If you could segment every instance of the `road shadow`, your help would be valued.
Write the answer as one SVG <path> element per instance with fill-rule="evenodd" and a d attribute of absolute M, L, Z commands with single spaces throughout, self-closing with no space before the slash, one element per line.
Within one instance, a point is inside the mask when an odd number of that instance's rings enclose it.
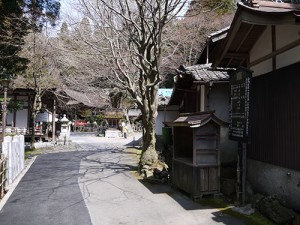
<path fill-rule="evenodd" d="M 122 148 L 111 148 L 99 151 L 93 151 L 93 154 L 90 154 L 83 157 L 81 163 L 81 177 L 85 177 L 87 173 L 92 174 L 98 174 L 98 176 L 95 176 L 90 179 L 85 179 L 85 182 L 95 182 L 100 181 L 122 173 L 132 172 L 136 172 L 138 169 L 138 156 L 137 152 Z"/>
<path fill-rule="evenodd" d="M 215 209 L 219 211 L 217 211 L 212 213 L 213 216 L 212 219 L 217 222 L 222 224 L 231 225 L 244 225 L 245 223 L 239 219 L 234 218 L 229 215 L 228 214 L 228 209 L 220 211 L 218 209 L 217 207 L 207 206 L 202 205 L 199 203 L 192 200 L 188 194 L 176 188 L 174 188 L 169 184 L 165 184 L 153 183 L 145 182 L 143 179 L 139 179 L 140 183 L 142 184 L 150 191 L 154 194 L 166 194 L 176 201 L 180 206 L 186 210 L 190 211 L 191 210 L 200 210 Z"/>
<path fill-rule="evenodd" d="M 132 141 L 130 141 L 126 144 L 123 146 L 128 147 L 139 147 L 141 146 L 142 138 L 143 137 L 138 137 L 134 136 L 132 137 L 128 137 L 128 140 L 132 139 L 130 140 Z"/>
<path fill-rule="evenodd" d="M 150 183 L 143 180 L 144 179 L 139 179 L 140 183 L 142 184 L 150 191 L 154 194 L 166 194 L 168 195 L 176 201 L 180 206 L 186 210 L 192 210 L 207 209 L 211 207 L 209 207 L 203 206 L 198 203 L 191 200 L 187 194 L 175 188 L 171 187 L 171 185 L 169 184 Z"/>

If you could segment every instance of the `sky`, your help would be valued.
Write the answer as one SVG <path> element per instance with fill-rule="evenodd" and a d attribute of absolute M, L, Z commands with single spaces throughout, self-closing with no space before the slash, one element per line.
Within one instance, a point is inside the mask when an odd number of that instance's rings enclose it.
<path fill-rule="evenodd" d="M 77 7 L 75 6 L 79 3 L 78 2 L 77 0 L 60 0 L 61 6 L 60 15 L 61 13 L 61 20 L 68 20 L 70 16 L 75 16 L 79 14 L 76 12 L 76 8 L 78 8 L 78 5 Z"/>
<path fill-rule="evenodd" d="M 76 4 L 77 0 L 60 0 L 61 5 L 60 12 L 60 18 L 57 22 L 55 27 L 48 27 L 48 31 L 47 31 L 50 36 L 55 36 L 60 32 L 61 24 L 65 21 L 71 24 L 73 22 L 76 20 L 76 21 L 80 21 L 78 14 L 76 11 Z M 75 20 L 73 19 L 74 17 L 75 19 Z"/>
<path fill-rule="evenodd" d="M 57 26 L 53 28 L 52 27 L 50 33 L 51 37 L 53 34 L 54 36 L 59 33 L 61 25 L 64 21 L 66 22 L 70 25 L 78 23 L 82 19 L 82 15 L 79 14 L 77 10 L 79 8 L 78 1 L 80 0 L 60 0 L 61 5 L 60 16 L 60 21 L 59 21 Z M 188 3 L 184 6 L 182 11 L 178 14 L 179 18 L 178 16 L 179 19 L 182 18 L 187 10 L 189 5 L 189 2 L 192 0 L 188 0 Z"/>
<path fill-rule="evenodd" d="M 64 18 L 68 17 L 68 15 L 72 14 L 76 14 L 74 8 L 75 7 L 76 9 L 76 5 L 78 1 L 79 0 L 60 0 L 61 6 L 61 17 Z M 185 12 L 186 12 L 191 1 L 192 0 L 187 0 L 187 5 L 186 3 L 182 10 L 182 11 L 177 15 L 181 17 L 184 16 Z M 73 7 L 73 11 L 72 9 Z"/>

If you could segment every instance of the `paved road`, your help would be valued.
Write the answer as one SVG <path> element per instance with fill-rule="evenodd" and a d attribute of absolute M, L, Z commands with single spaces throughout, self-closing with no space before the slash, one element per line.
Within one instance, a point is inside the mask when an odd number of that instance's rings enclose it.
<path fill-rule="evenodd" d="M 209 225 L 219 224 L 238 225 L 242 223 L 214 209 L 205 208 L 192 201 L 186 196 L 165 185 L 146 184 L 139 181 L 133 172 L 136 168 L 137 158 L 135 154 L 127 149 L 123 149 L 123 145 L 132 145 L 133 138 L 125 139 L 110 139 L 91 136 L 73 136 L 73 141 L 81 145 L 71 151 L 52 153 L 38 156 L 33 164 L 21 181 L 3 208 L 0 213 L 0 224 L 7 225 L 88 225 L 115 225 L 124 224 L 133 225 L 138 224 L 165 225 L 169 224 L 178 225 Z"/>

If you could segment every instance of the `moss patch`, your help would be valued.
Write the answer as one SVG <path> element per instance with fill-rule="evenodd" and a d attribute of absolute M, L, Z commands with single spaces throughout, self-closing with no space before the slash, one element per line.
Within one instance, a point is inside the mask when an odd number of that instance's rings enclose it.
<path fill-rule="evenodd" d="M 133 147 L 129 147 L 125 149 L 124 152 L 128 153 L 133 155 L 137 161 L 136 162 L 138 163 L 140 159 L 142 152 L 142 150 L 138 148 Z M 142 178 L 139 173 L 138 168 L 138 166 L 137 166 L 135 171 L 133 171 L 133 175 L 138 179 L 142 179 Z"/>
<path fill-rule="evenodd" d="M 235 218 L 237 218 L 243 221 L 247 225 L 254 225 L 252 224 L 259 225 L 275 225 L 273 222 L 268 219 L 257 212 L 251 215 L 247 215 L 241 214 L 232 210 L 233 206 L 228 203 L 226 203 L 223 199 L 219 197 L 214 197 L 216 198 L 203 198 L 198 200 L 197 202 L 202 205 L 204 206 L 208 206 L 219 210 L 223 213 L 227 214 Z"/>
<path fill-rule="evenodd" d="M 36 155 L 40 155 L 41 153 L 41 149 L 36 148 L 34 149 L 25 149 L 25 159 L 27 159 Z"/>
<path fill-rule="evenodd" d="M 142 152 L 143 151 L 138 148 L 133 147 L 129 147 L 127 148 L 123 151 L 130 153 L 137 154 L 135 155 L 140 156 Z"/>

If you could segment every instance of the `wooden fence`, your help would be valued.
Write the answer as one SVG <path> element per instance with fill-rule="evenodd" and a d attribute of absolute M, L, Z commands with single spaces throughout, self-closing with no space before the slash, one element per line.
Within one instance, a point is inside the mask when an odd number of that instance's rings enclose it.
<path fill-rule="evenodd" d="M 7 157 L 1 157 L 0 160 L 0 199 L 2 199 L 5 194 L 5 188 L 7 177 L 6 178 L 7 168 Z"/>

